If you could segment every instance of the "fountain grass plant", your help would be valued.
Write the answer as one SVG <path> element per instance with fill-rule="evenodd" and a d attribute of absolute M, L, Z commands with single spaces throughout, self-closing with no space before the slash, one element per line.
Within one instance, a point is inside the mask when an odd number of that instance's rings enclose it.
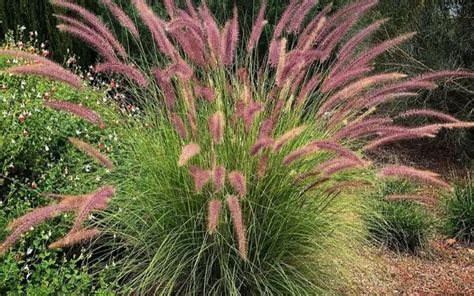
<path fill-rule="evenodd" d="M 58 203 L 38 209 L 10 223 L 11 234 L 0 247 L 5 252 L 29 227 L 67 211 L 77 212 L 72 231 L 50 247 L 64 247 L 102 235 L 100 250 L 116 269 L 112 278 L 128 293 L 171 295 L 309 295 L 338 292 L 345 288 L 348 274 L 357 270 L 355 246 L 363 231 L 359 216 L 362 192 L 380 178 L 408 179 L 449 191 L 452 187 L 432 172 L 396 165 L 379 169 L 364 157 L 364 152 L 395 141 L 435 136 L 440 129 L 467 128 L 474 125 L 433 110 L 411 110 L 393 118 L 373 116 L 377 106 L 391 100 L 417 96 L 416 90 L 435 88 L 437 79 L 474 76 L 468 71 L 434 72 L 411 78 L 401 73 L 373 73 L 372 61 L 387 50 L 409 39 L 413 33 L 377 44 L 359 53 L 358 45 L 372 34 L 384 21 L 379 21 L 350 36 L 350 28 L 378 1 L 366 0 L 352 3 L 331 14 L 331 6 L 320 8 L 314 0 L 292 1 L 274 27 L 264 60 L 257 45 L 266 27 L 264 0 L 249 36 L 240 33 L 238 9 L 233 10 L 231 19 L 223 24 L 218 23 L 204 1 L 198 8 L 189 0 L 183 10 L 169 0 L 163 2 L 169 16 L 160 19 L 143 0 L 133 0 L 133 5 L 150 32 L 139 32 L 128 14 L 110 1 L 103 1 L 136 42 L 142 53 L 139 59 L 130 59 L 126 49 L 100 19 L 85 9 L 69 1 L 53 0 L 53 4 L 70 12 L 57 16 L 62 22 L 58 29 L 77 37 L 96 49 L 103 59 L 94 71 L 121 75 L 125 90 L 143 111 L 137 119 L 123 121 L 123 151 L 115 163 L 79 138 L 70 142 L 113 171 L 114 182 L 93 192 L 74 196 L 49 195 L 59 199 Z M 46 59 L 16 51 L 0 51 L 0 54 L 17 56 L 35 63 L 8 69 L 10 73 L 39 75 L 62 81 L 76 88 L 85 88 L 79 77 Z M 104 129 L 107 125 L 96 112 L 77 105 L 47 101 L 45 105 L 80 117 Z M 441 122 L 419 127 L 398 125 L 397 119 L 417 116 L 436 118 Z M 148 49 L 139 42 L 143 34 L 151 34 L 156 46 Z M 108 208 L 92 226 L 86 223 L 88 214 Z M 403 196 L 414 200 L 418 196 Z"/>

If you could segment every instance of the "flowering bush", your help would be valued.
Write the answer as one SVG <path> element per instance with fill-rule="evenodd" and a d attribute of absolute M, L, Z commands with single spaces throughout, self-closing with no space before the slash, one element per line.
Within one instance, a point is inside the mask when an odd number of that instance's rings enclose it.
<path fill-rule="evenodd" d="M 61 31 L 72 34 L 96 49 L 103 59 L 94 71 L 121 75 L 143 110 L 141 118 L 125 122 L 124 149 L 116 165 L 91 145 L 76 138 L 70 142 L 113 171 L 115 181 L 94 191 L 77 196 L 49 195 L 59 199 L 58 203 L 35 210 L 9 223 L 11 234 L 0 247 L 4 252 L 30 227 L 65 212 L 76 212 L 75 221 L 70 233 L 49 247 L 64 247 L 102 234 L 108 237 L 110 252 L 117 270 L 115 280 L 130 291 L 141 294 L 278 294 L 301 295 L 333 291 L 342 284 L 336 280 L 350 257 L 352 244 L 357 237 L 357 189 L 372 184 L 375 178 L 403 178 L 449 191 L 452 187 L 432 172 L 396 165 L 378 169 L 364 157 L 364 152 L 395 141 L 435 136 L 440 129 L 466 128 L 474 125 L 433 110 L 410 110 L 394 118 L 372 116 L 378 105 L 385 102 L 417 95 L 416 90 L 435 88 L 437 79 L 474 76 L 466 71 L 434 72 L 411 78 L 399 72 L 373 73 L 372 61 L 387 50 L 409 39 L 414 34 L 407 34 L 358 52 L 358 45 L 373 33 L 384 21 L 378 21 L 345 39 L 351 28 L 363 14 L 376 4 L 376 0 L 365 0 L 345 6 L 332 14 L 330 5 L 315 12 L 316 2 L 311 0 L 291 2 L 274 28 L 265 60 L 259 60 L 255 50 L 266 24 L 264 0 L 249 36 L 242 38 L 238 28 L 239 15 L 234 8 L 232 18 L 222 25 L 218 24 L 204 1 L 197 9 L 189 0 L 185 10 L 179 8 L 170 0 L 163 1 L 169 16 L 163 19 L 154 14 L 143 0 L 134 0 L 133 5 L 155 41 L 155 48 L 142 48 L 143 56 L 136 60 L 129 57 L 125 48 L 99 18 L 83 8 L 68 1 L 54 0 L 52 4 L 70 11 L 73 15 L 59 15 Z M 79 89 L 85 88 L 80 78 L 49 60 L 21 52 L 3 50 L 0 54 L 20 57 L 34 63 L 10 68 L 9 73 L 47 76 Z M 82 106 L 46 100 L 45 105 L 78 116 L 99 127 L 106 128 L 107 124 L 98 113 Z M 127 14 L 111 1 L 104 1 L 105 5 L 140 47 L 141 33 Z M 417 127 L 396 125 L 397 119 L 420 116 L 436 118 L 440 123 Z M 91 212 L 110 208 L 93 227 L 87 227 L 86 218 Z M 415 194 L 404 199 L 418 199 Z"/>

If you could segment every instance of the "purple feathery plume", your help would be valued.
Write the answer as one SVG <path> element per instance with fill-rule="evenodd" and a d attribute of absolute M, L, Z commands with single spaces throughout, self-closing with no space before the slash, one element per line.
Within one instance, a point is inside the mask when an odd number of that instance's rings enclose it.
<path fill-rule="evenodd" d="M 349 169 L 351 168 L 360 167 L 361 165 L 360 163 L 349 159 L 343 158 L 339 159 L 335 159 L 337 160 L 329 166 L 327 166 L 323 169 L 321 169 L 322 172 L 324 176 L 328 177 L 343 170 Z"/>
<path fill-rule="evenodd" d="M 386 124 L 390 124 L 393 120 L 390 118 L 381 118 L 375 117 L 377 118 L 372 118 L 359 122 L 348 125 L 337 132 L 332 138 L 335 142 L 347 138 L 351 138 L 358 135 L 359 131 L 363 130 L 367 128 L 377 128 L 381 126 L 385 126 Z"/>
<path fill-rule="evenodd" d="M 241 172 L 237 171 L 233 171 L 229 173 L 228 178 L 229 181 L 234 190 L 236 191 L 241 198 L 244 198 L 247 192 L 246 185 L 246 179 L 244 175 Z"/>
<path fill-rule="evenodd" d="M 29 69 L 27 68 L 22 70 L 21 66 L 14 66 L 6 70 L 11 73 L 28 74 L 40 75 L 52 78 L 56 80 L 62 81 L 67 83 L 72 86 L 79 89 L 82 88 L 81 78 L 73 73 L 65 69 L 58 64 L 45 58 L 32 54 L 18 50 L 4 50 L 0 49 L 0 56 L 6 55 L 7 56 L 13 56 L 44 65 L 44 67 L 33 68 Z"/>
<path fill-rule="evenodd" d="M 409 33 L 400 36 L 396 38 L 388 40 L 377 45 L 371 48 L 361 55 L 346 68 L 348 69 L 354 68 L 364 66 L 389 49 L 398 45 L 405 42 L 413 37 L 417 33 Z"/>
<path fill-rule="evenodd" d="M 368 26 L 346 42 L 341 48 L 338 53 L 337 62 L 332 68 L 329 74 L 329 77 L 336 76 L 341 74 L 340 70 L 342 66 L 344 66 L 352 56 L 354 52 L 358 45 L 359 45 L 367 38 L 372 34 L 383 24 L 388 20 L 384 19 L 376 22 Z"/>
<path fill-rule="evenodd" d="M 151 33 L 156 44 L 163 54 L 164 54 L 173 60 L 177 59 L 179 55 L 176 49 L 170 41 L 166 35 L 164 28 L 164 22 L 157 16 L 153 12 L 147 5 L 143 0 L 133 0 L 133 3 L 139 13 L 141 18 L 148 28 Z"/>
<path fill-rule="evenodd" d="M 323 62 L 327 60 L 335 47 L 347 33 L 357 21 L 357 17 L 355 16 L 347 20 L 342 23 L 338 26 L 322 40 L 317 44 L 316 48 L 317 48 L 323 51 L 323 53 L 320 60 Z"/>
<path fill-rule="evenodd" d="M 382 169 L 378 174 L 382 177 L 396 177 L 409 179 L 414 181 L 418 181 L 429 185 L 433 185 L 451 190 L 452 189 L 451 185 L 440 179 L 438 174 L 428 171 L 420 170 L 410 167 L 398 165 L 389 166 Z"/>
<path fill-rule="evenodd" d="M 296 105 L 299 107 L 303 105 L 304 104 L 306 99 L 310 93 L 314 90 L 321 81 L 321 77 L 319 74 L 315 74 L 309 81 L 307 81 L 301 90 L 296 101 Z"/>
<path fill-rule="evenodd" d="M 273 131 L 275 122 L 270 118 L 263 121 L 260 127 L 258 138 L 268 138 L 272 136 Z"/>
<path fill-rule="evenodd" d="M 113 62 L 120 62 L 116 55 L 114 47 L 108 42 L 106 38 L 92 28 L 85 24 L 73 18 L 62 15 L 53 15 L 60 20 L 65 23 L 57 26 L 60 31 L 68 33 L 82 40 L 88 44 L 93 48 L 104 58 L 108 61 Z"/>
<path fill-rule="evenodd" d="M 263 107 L 261 103 L 251 101 L 243 108 L 242 113 L 242 117 L 244 124 L 245 129 L 246 131 L 250 130 L 251 127 L 255 119 L 258 115 L 263 109 Z"/>
<path fill-rule="evenodd" d="M 208 125 L 209 131 L 213 139 L 214 143 L 219 144 L 222 142 L 224 134 L 224 117 L 223 113 L 219 111 L 210 116 L 208 120 Z"/>
<path fill-rule="evenodd" d="M 207 62 L 205 51 L 205 47 L 203 37 L 201 36 L 202 32 L 200 28 L 201 27 L 195 28 L 197 25 L 191 22 L 174 20 L 168 26 L 168 30 L 179 45 L 184 51 L 186 55 L 190 58 L 192 62 L 200 66 L 205 66 Z"/>
<path fill-rule="evenodd" d="M 59 204 L 55 204 L 37 208 L 33 210 L 14 220 L 8 224 L 7 229 L 11 231 L 14 231 L 19 228 L 26 224 L 34 223 L 34 225 L 38 224 L 45 220 L 55 217 L 66 211 L 71 211 L 74 209 L 79 207 L 83 202 L 84 196 L 73 196 L 64 200 Z"/>
<path fill-rule="evenodd" d="M 118 6 L 111 0 L 101 0 L 101 1 L 114 16 L 124 28 L 126 28 L 137 40 L 140 38 L 138 29 L 137 29 L 135 25 L 128 15 Z"/>
<path fill-rule="evenodd" d="M 168 79 L 175 75 L 177 76 L 184 81 L 186 81 L 192 78 L 193 74 L 193 70 L 192 69 L 184 60 L 180 59 L 169 67 L 167 68 L 165 77 Z"/>
<path fill-rule="evenodd" d="M 369 151 L 381 146 L 389 144 L 403 140 L 406 140 L 427 137 L 434 137 L 434 133 L 420 132 L 419 133 L 413 132 L 409 132 L 405 133 L 401 133 L 389 134 L 380 138 L 374 140 L 370 142 L 365 146 L 363 148 L 364 151 Z M 442 127 L 438 126 L 437 128 L 439 129 Z"/>
<path fill-rule="evenodd" d="M 292 33 L 297 33 L 299 32 L 304 21 L 306 16 L 311 10 L 318 2 L 318 0 L 305 0 L 296 10 L 288 26 L 287 32 Z"/>
<path fill-rule="evenodd" d="M 199 7 L 199 12 L 203 21 L 203 24 L 206 30 L 207 39 L 208 45 L 215 59 L 215 63 L 221 61 L 221 55 L 222 51 L 221 46 L 221 37 L 219 29 L 215 19 L 209 10 L 209 9 L 204 1 L 202 5 L 203 6 Z"/>
<path fill-rule="evenodd" d="M 277 40 L 282 35 L 283 31 L 288 24 L 290 20 L 290 19 L 294 14 L 295 10 L 297 7 L 297 0 L 291 0 L 285 11 L 283 13 L 281 17 L 274 30 L 272 41 L 273 43 L 273 40 Z"/>
<path fill-rule="evenodd" d="M 259 161 L 257 170 L 257 174 L 259 178 L 263 178 L 265 175 L 268 167 L 269 157 L 268 153 L 266 154 L 264 154 Z"/>
<path fill-rule="evenodd" d="M 105 128 L 105 124 L 102 119 L 98 114 L 91 110 L 81 105 L 70 102 L 51 100 L 42 102 L 45 106 L 53 109 L 67 112 L 75 115 L 93 124 L 97 125 L 101 128 Z"/>
<path fill-rule="evenodd" d="M 452 116 L 449 115 L 435 110 L 427 109 L 414 109 L 407 111 L 400 114 L 396 117 L 404 118 L 417 116 L 421 116 L 430 117 L 442 120 L 448 122 L 461 122 L 461 121 Z"/>
<path fill-rule="evenodd" d="M 94 35 L 90 35 L 83 30 L 77 27 L 68 25 L 61 24 L 56 27 L 62 32 L 66 32 L 82 40 L 88 44 L 92 47 L 103 57 L 110 62 L 119 62 L 118 58 L 117 58 L 113 49 L 110 44 L 106 42 L 105 38 L 94 38 Z"/>
<path fill-rule="evenodd" d="M 302 50 L 306 50 L 310 49 L 313 45 L 315 40 L 323 29 L 327 21 L 326 14 L 330 11 L 332 7 L 332 3 L 322 9 L 320 13 L 307 25 L 303 32 L 298 39 L 297 48 Z"/>
<path fill-rule="evenodd" d="M 190 111 L 188 111 L 187 115 L 188 123 L 191 129 L 191 133 L 193 138 L 196 138 L 198 133 L 198 127 L 197 122 L 196 115 L 194 112 Z"/>
<path fill-rule="evenodd" d="M 79 208 L 73 225 L 69 233 L 70 234 L 80 230 L 84 222 L 88 217 L 92 210 L 102 210 L 106 208 L 110 199 L 115 193 L 115 188 L 111 186 L 104 186 L 93 193 L 89 194 L 87 198 L 86 198 Z"/>
<path fill-rule="evenodd" d="M 217 192 L 223 191 L 225 183 L 226 170 L 224 166 L 220 165 L 214 168 L 213 174 L 213 178 L 214 186 Z"/>
<path fill-rule="evenodd" d="M 350 98 L 356 95 L 365 89 L 375 84 L 383 83 L 389 81 L 400 79 L 405 77 L 407 75 L 395 72 L 390 73 L 385 73 L 371 76 L 364 78 L 352 83 L 330 97 L 319 109 L 317 114 L 320 116 L 334 107 L 338 104 L 343 100 Z"/>
<path fill-rule="evenodd" d="M 355 103 L 352 109 L 353 110 L 359 110 L 364 108 L 369 107 L 373 108 L 382 103 L 385 103 L 394 100 L 402 98 L 413 97 L 419 96 L 419 94 L 415 92 L 399 92 L 391 93 L 385 92 L 374 96 L 370 96 L 363 98 Z"/>
<path fill-rule="evenodd" d="M 437 80 L 445 78 L 465 78 L 474 77 L 474 72 L 466 71 L 460 71 L 447 70 L 443 71 L 431 72 L 425 73 L 415 78 L 416 81 L 430 81 Z"/>
<path fill-rule="evenodd" d="M 322 84 L 321 88 L 321 92 L 326 93 L 334 89 L 339 88 L 343 86 L 345 86 L 346 83 L 355 79 L 361 75 L 365 74 L 373 70 L 373 67 L 360 67 L 355 69 L 351 69 L 346 72 L 339 73 L 336 75 L 327 77 Z"/>
<path fill-rule="evenodd" d="M 157 83 L 163 93 L 165 101 L 166 106 L 169 110 L 173 110 L 176 102 L 176 97 L 174 89 L 171 83 L 170 84 L 170 79 L 166 74 L 166 72 L 160 69 L 156 68 L 153 71 L 154 76 Z"/>
<path fill-rule="evenodd" d="M 418 195 L 398 194 L 391 194 L 393 195 L 389 195 L 384 198 L 387 201 L 396 201 L 394 202 L 403 201 L 411 201 L 420 203 L 425 204 L 436 204 L 437 200 L 431 196 L 423 195 Z"/>
<path fill-rule="evenodd" d="M 197 19 L 198 15 L 198 14 L 192 2 L 192 0 L 186 0 L 186 6 L 189 14 L 195 19 Z"/>
<path fill-rule="evenodd" d="M 258 42 L 260 38 L 263 31 L 263 27 L 267 24 L 267 20 L 264 20 L 266 8 L 267 6 L 267 0 L 263 0 L 256 20 L 254 22 L 248 43 L 247 44 L 247 52 L 249 53 L 254 49 Z"/>
<path fill-rule="evenodd" d="M 120 63 L 106 62 L 108 63 L 102 63 L 94 66 L 94 70 L 99 73 L 101 72 L 112 73 L 117 73 L 125 75 L 128 78 L 133 81 L 140 86 L 145 87 L 148 85 L 148 81 L 144 75 L 141 71 L 133 67 L 133 66 Z"/>
<path fill-rule="evenodd" d="M 185 126 L 183 121 L 179 115 L 173 112 L 173 113 L 170 114 L 170 120 L 178 134 L 183 140 L 187 138 L 188 136 L 188 134 Z"/>
<path fill-rule="evenodd" d="M 366 166 L 366 163 L 362 160 L 350 150 L 335 142 L 329 141 L 314 141 L 292 152 L 286 157 L 283 162 L 286 165 L 288 165 L 296 160 L 316 152 L 320 150 L 324 150 L 334 152 L 340 156 L 361 164 Z"/>
<path fill-rule="evenodd" d="M 215 101 L 215 94 L 213 90 L 210 88 L 196 84 L 192 87 L 194 87 L 194 92 L 197 98 L 198 97 L 203 98 L 206 100 L 211 103 Z"/>
<path fill-rule="evenodd" d="M 172 18 L 175 16 L 177 8 L 176 7 L 174 3 L 174 0 L 163 0 L 165 7 L 166 10 L 168 15 Z"/>
<path fill-rule="evenodd" d="M 45 65 L 37 64 L 31 65 L 21 65 L 8 68 L 6 72 L 13 74 L 28 75 L 35 75 L 45 77 L 54 80 L 63 82 L 78 89 L 82 88 L 82 84 L 80 78 L 76 75 L 72 73 L 66 71 L 62 68 L 54 66 Z"/>
<path fill-rule="evenodd" d="M 97 228 L 92 228 L 90 229 L 81 229 L 75 232 L 67 234 L 67 235 L 60 239 L 52 243 L 48 246 L 49 249 L 53 249 L 62 248 L 78 244 L 78 243 L 90 240 L 100 235 L 100 230 Z"/>
<path fill-rule="evenodd" d="M 299 136 L 306 128 L 306 126 L 302 125 L 304 126 L 297 127 L 290 130 L 285 133 L 275 140 L 273 146 L 273 151 L 278 151 L 286 144 L 290 141 Z"/>
<path fill-rule="evenodd" d="M 96 149 L 91 146 L 91 145 L 76 138 L 70 137 L 67 139 L 75 146 L 80 150 L 96 160 L 108 169 L 113 171 L 114 166 L 112 161 L 106 156 L 101 153 Z"/>
<path fill-rule="evenodd" d="M 287 166 L 297 160 L 314 153 L 320 150 L 316 145 L 308 144 L 293 151 L 286 156 L 283 161 L 283 164 Z"/>
<path fill-rule="evenodd" d="M 275 67 L 278 63 L 279 59 L 279 55 L 281 51 L 280 47 L 281 43 L 281 40 L 272 40 L 270 44 L 269 50 L 268 63 L 271 67 Z"/>
<path fill-rule="evenodd" d="M 24 216 L 19 218 L 15 221 L 19 222 L 14 224 L 15 227 L 11 226 L 12 231 L 8 237 L 0 244 L 0 255 L 4 254 L 11 246 L 13 246 L 23 233 L 27 232 L 30 228 L 35 226 L 41 223 L 46 220 L 51 219 L 59 215 L 64 212 L 74 210 L 75 205 L 69 204 L 56 204 L 49 206 L 38 208 L 29 213 Z"/>
<path fill-rule="evenodd" d="M 247 258 L 247 250 L 246 231 L 245 226 L 243 220 L 241 208 L 238 199 L 234 196 L 230 196 L 226 199 L 229 208 L 237 237 L 239 250 L 241 256 L 245 261 Z"/>
<path fill-rule="evenodd" d="M 99 18 L 89 11 L 78 5 L 67 1 L 61 0 L 52 0 L 51 3 L 55 6 L 57 6 L 71 10 L 79 15 L 96 31 L 114 48 L 121 57 L 128 57 L 127 53 L 125 49 L 107 27 Z"/>
<path fill-rule="evenodd" d="M 197 193 L 201 192 L 202 188 L 210 181 L 211 176 L 211 172 L 208 170 L 204 170 L 196 166 L 191 166 L 189 169 L 191 175 L 195 186 L 195 190 Z"/>
<path fill-rule="evenodd" d="M 283 37 L 280 41 L 278 58 L 276 74 L 276 82 L 277 86 L 282 86 L 282 85 L 284 70 L 286 63 L 287 54 L 286 51 L 287 39 Z"/>
<path fill-rule="evenodd" d="M 211 235 L 215 233 L 217 230 L 218 223 L 219 219 L 219 216 L 222 204 L 220 200 L 214 199 L 208 202 L 208 230 Z"/>
<path fill-rule="evenodd" d="M 229 21 L 226 24 L 223 31 L 221 43 L 222 54 L 222 58 L 223 64 L 227 66 L 232 65 L 239 37 L 238 18 L 237 8 L 234 6 L 233 13 L 233 18 Z"/>
<path fill-rule="evenodd" d="M 181 167 L 185 165 L 190 159 L 200 153 L 200 147 L 199 145 L 194 143 L 191 143 L 183 147 L 181 154 L 178 161 L 178 166 Z"/>
<path fill-rule="evenodd" d="M 258 138 L 252 146 L 250 152 L 252 156 L 254 156 L 262 150 L 273 145 L 274 141 L 272 138 L 268 137 L 260 137 L 262 138 Z"/>

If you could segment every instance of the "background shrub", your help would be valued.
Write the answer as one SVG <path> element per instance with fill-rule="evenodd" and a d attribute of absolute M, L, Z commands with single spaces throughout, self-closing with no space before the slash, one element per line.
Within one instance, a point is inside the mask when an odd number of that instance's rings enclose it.
<path fill-rule="evenodd" d="M 417 187 L 410 183 L 405 181 L 388 181 L 381 184 L 376 192 L 369 197 L 367 214 L 364 215 L 364 219 L 368 228 L 370 240 L 376 244 L 400 252 L 416 252 L 424 247 L 428 239 L 433 219 L 425 207 L 412 201 L 388 201 L 384 199 L 391 194 L 411 194 L 416 192 Z"/>
<path fill-rule="evenodd" d="M 473 242 L 474 236 L 474 181 L 470 176 L 465 184 L 460 183 L 456 184 L 454 191 L 451 195 L 447 195 L 444 199 L 443 208 L 442 208 L 444 216 L 444 226 L 446 234 L 452 237 L 469 243 Z"/>

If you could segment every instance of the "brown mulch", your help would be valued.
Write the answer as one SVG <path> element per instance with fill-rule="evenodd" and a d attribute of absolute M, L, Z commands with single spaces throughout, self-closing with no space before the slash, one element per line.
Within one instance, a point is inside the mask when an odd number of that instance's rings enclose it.
<path fill-rule="evenodd" d="M 430 252 L 426 254 L 413 255 L 401 254 L 397 254 L 386 250 L 377 252 L 374 256 L 374 260 L 376 260 L 377 270 L 376 278 L 368 278 L 362 277 L 358 280 L 358 284 L 363 295 L 411 295 L 415 296 L 442 295 L 474 295 L 474 248 L 447 241 L 437 240 L 431 243 Z"/>

